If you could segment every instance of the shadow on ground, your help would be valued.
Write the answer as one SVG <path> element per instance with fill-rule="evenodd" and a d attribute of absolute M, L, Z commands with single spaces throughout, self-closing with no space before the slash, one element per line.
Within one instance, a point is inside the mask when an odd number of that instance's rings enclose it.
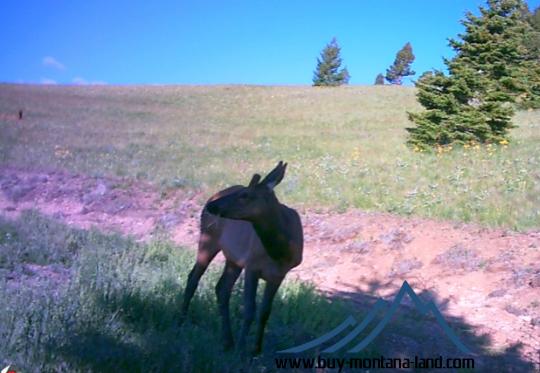
<path fill-rule="evenodd" d="M 474 369 L 447 369 L 448 372 L 460 372 L 464 371 L 479 372 L 539 372 L 533 362 L 524 360 L 521 351 L 523 346 L 519 344 L 510 345 L 504 350 L 495 351 L 490 335 L 483 333 L 476 333 L 475 328 L 461 319 L 444 314 L 448 305 L 443 301 L 439 301 L 434 293 L 420 292 L 418 296 L 425 305 L 432 300 L 453 332 L 464 345 L 471 350 L 471 353 L 464 353 L 452 342 L 431 311 L 423 315 L 408 295 L 404 296 L 399 307 L 386 325 L 370 344 L 375 344 L 385 357 L 407 357 L 412 360 L 416 355 L 420 358 L 436 358 L 442 355 L 443 361 L 448 358 L 457 359 L 474 359 Z M 346 300 L 356 311 L 353 315 L 359 324 L 363 319 L 359 314 L 368 313 L 375 305 L 378 298 L 366 295 L 363 291 L 358 290 L 353 292 L 337 291 L 328 295 L 331 300 Z M 371 322 L 372 327 L 358 335 L 350 346 L 354 346 L 362 341 L 374 328 L 386 314 L 400 289 L 398 289 L 384 299 L 388 305 L 386 309 L 378 312 L 376 317 Z M 370 293 L 375 293 L 381 285 L 377 283 L 372 283 Z"/>
<path fill-rule="evenodd" d="M 311 350 L 296 354 L 277 354 L 276 351 L 305 343 L 332 330 L 308 326 L 309 333 L 303 328 L 305 321 L 300 312 L 295 317 L 280 311 L 287 308 L 282 299 L 276 303 L 265 341 L 263 356 L 252 365 L 247 358 L 221 351 L 216 309 L 206 309 L 203 301 L 195 299 L 188 319 L 182 327 L 178 327 L 171 304 L 160 303 L 158 299 L 131 294 L 115 301 L 100 299 L 102 312 L 119 321 L 130 337 L 128 338 L 119 330 L 104 334 L 101 327 L 89 323 L 71 332 L 70 336 L 56 352 L 62 354 L 64 358 L 91 371 L 110 372 L 163 372 L 172 371 L 195 372 L 221 372 L 276 371 L 275 358 L 316 358 L 321 351 L 339 341 L 354 329 L 352 325 L 334 338 Z M 357 354 L 347 354 L 346 351 L 357 345 L 369 334 L 387 312 L 381 310 L 367 328 L 340 351 L 332 354 L 319 354 L 325 358 L 402 358 L 429 358 L 474 359 L 474 369 L 445 369 L 449 372 L 535 372 L 533 364 L 520 357 L 521 346 L 513 345 L 502 351 L 492 351 L 489 334 L 476 335 L 472 327 L 461 320 L 444 315 L 444 304 L 438 305 L 442 315 L 458 337 L 473 353 L 469 354 L 461 352 L 453 343 L 436 320 L 430 313 L 423 315 L 414 307 L 410 307 L 407 294 L 401 305 L 383 330 L 364 350 Z M 337 293 L 329 297 L 331 304 L 341 308 L 340 313 L 343 317 L 327 324 L 336 326 L 345 320 L 345 315 L 349 312 L 360 323 L 375 304 L 376 299 L 359 292 Z M 237 293 L 232 303 L 233 325 L 236 337 L 240 329 L 241 319 L 241 294 Z M 285 330 L 292 331 L 293 337 L 288 337 L 288 347 L 280 339 Z M 289 369 L 278 371 L 314 371 L 306 368 Z M 309 294 L 300 294 L 296 299 L 309 298 Z M 289 325 L 278 322 L 288 317 Z M 418 294 L 425 304 L 425 294 Z M 423 369 L 417 371 L 428 372 L 437 370 Z M 358 371 L 353 369 L 343 371 Z"/>
<path fill-rule="evenodd" d="M 325 358 L 415 358 L 474 358 L 474 369 L 446 369 L 447 372 L 534 372 L 534 365 L 523 358 L 520 345 L 508 346 L 504 351 L 492 351 L 490 335 L 475 333 L 473 326 L 447 315 L 445 303 L 437 299 L 437 294 L 418 293 L 424 305 L 432 299 L 457 337 L 474 353 L 465 355 L 452 342 L 432 314 L 422 315 L 412 304 L 408 295 L 404 297 L 400 306 L 380 334 L 358 354 L 346 354 L 373 330 L 387 311 L 380 311 L 366 329 L 341 349 L 331 354 L 319 354 L 354 330 L 353 325 L 321 345 L 297 354 L 276 354 L 281 350 L 307 343 L 331 331 L 351 315 L 360 323 L 378 301 L 371 296 L 382 284 L 371 282 L 369 291 L 335 292 L 325 297 L 316 292 L 313 286 L 291 280 L 279 290 L 267 328 L 261 357 L 252 361 L 233 352 L 223 353 L 220 342 L 220 325 L 213 288 L 219 276 L 220 268 L 209 271 L 202 280 L 185 323 L 179 327 L 177 318 L 186 277 L 193 264 L 193 255 L 171 244 L 138 244 L 122 238 L 80 231 L 76 234 L 66 227 L 72 241 L 61 239 L 61 224 L 36 213 L 22 216 L 20 221 L 9 224 L 10 241 L 3 242 L 6 251 L 33 245 L 35 250 L 44 249 L 40 242 L 47 242 L 55 251 L 70 252 L 76 258 L 68 288 L 64 293 L 59 287 L 49 294 L 34 294 L 34 297 L 48 298 L 41 303 L 27 303 L 35 307 L 30 318 L 23 308 L 11 314 L 0 312 L 2 326 L 18 325 L 13 331 L 19 335 L 20 349 L 1 351 L 0 355 L 23 361 L 30 357 L 26 330 L 47 330 L 47 338 L 39 345 L 32 341 L 37 351 L 34 355 L 43 359 L 43 372 L 145 372 L 276 372 L 276 358 L 316 359 L 319 355 Z M 242 321 L 242 288 L 240 279 L 230 300 L 233 331 L 238 337 Z M 42 241 L 33 244 L 24 236 L 38 230 Z M 29 292 L 37 290 L 31 288 L 36 282 L 18 280 L 17 287 L 27 287 Z M 35 324 L 41 311 L 48 325 Z M 300 368 L 278 370 L 308 372 L 314 368 Z M 20 294 L 6 288 L 0 289 L 7 296 Z M 389 304 L 400 290 L 397 290 L 385 299 Z M 51 285 L 60 279 L 48 278 Z M 13 280 L 4 280 L 3 284 L 13 284 Z M 343 369 L 352 372 L 360 369 Z M 421 372 L 437 371 L 426 369 Z"/>

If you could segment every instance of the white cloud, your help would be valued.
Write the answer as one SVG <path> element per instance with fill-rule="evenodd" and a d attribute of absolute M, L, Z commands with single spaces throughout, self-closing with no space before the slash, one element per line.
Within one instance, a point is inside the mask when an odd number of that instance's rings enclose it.
<path fill-rule="evenodd" d="M 89 82 L 85 79 L 80 77 L 75 77 L 72 81 L 73 84 L 80 85 L 105 85 L 108 83 L 101 81 L 93 81 Z"/>
<path fill-rule="evenodd" d="M 85 85 L 89 83 L 83 78 L 79 77 L 75 77 L 72 81 L 73 84 L 80 85 Z"/>
<path fill-rule="evenodd" d="M 50 85 L 56 85 L 57 83 L 56 81 L 51 79 L 45 78 L 41 78 L 40 81 L 41 84 Z"/>
<path fill-rule="evenodd" d="M 51 67 L 60 70 L 65 70 L 65 68 L 63 64 L 59 62 L 54 58 L 49 56 L 45 57 L 44 57 L 42 62 L 44 66 L 49 67 Z"/>

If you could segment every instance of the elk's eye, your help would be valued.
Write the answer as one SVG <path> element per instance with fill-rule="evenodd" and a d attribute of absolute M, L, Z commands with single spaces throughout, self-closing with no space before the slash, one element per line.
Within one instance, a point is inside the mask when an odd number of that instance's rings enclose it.
<path fill-rule="evenodd" d="M 244 192 L 240 194 L 239 197 L 240 199 L 244 199 L 248 198 L 248 193 Z"/>

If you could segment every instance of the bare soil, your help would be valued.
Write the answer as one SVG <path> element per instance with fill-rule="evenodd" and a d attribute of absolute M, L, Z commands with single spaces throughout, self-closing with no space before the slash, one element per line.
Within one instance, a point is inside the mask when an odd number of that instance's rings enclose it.
<path fill-rule="evenodd" d="M 505 229 L 489 229 L 473 225 L 416 218 L 407 218 L 384 214 L 368 214 L 357 210 L 339 214 L 317 209 L 302 213 L 305 239 L 304 262 L 290 274 L 315 283 L 318 288 L 330 297 L 348 298 L 364 310 L 369 311 L 380 296 L 390 304 L 406 279 L 424 303 L 432 299 L 450 325 L 467 329 L 461 340 L 474 351 L 474 345 L 481 346 L 483 351 L 514 351 L 517 359 L 534 363 L 540 372 L 540 231 L 532 230 L 520 233 Z M 200 211 L 206 198 L 201 193 L 179 189 L 163 189 L 143 182 L 118 178 L 101 179 L 49 170 L 27 170 L 5 166 L 0 169 L 0 213 L 13 218 L 25 209 L 36 208 L 42 212 L 68 224 L 87 229 L 93 226 L 105 231 L 116 230 L 143 240 L 149 239 L 158 226 L 167 229 L 176 243 L 190 249 L 196 249 Z M 399 356 L 401 346 L 407 346 L 407 352 L 421 353 L 424 349 L 418 342 L 399 334 L 387 347 Z M 422 343 L 432 343 L 432 339 L 447 339 L 435 319 L 428 313 L 426 327 L 428 335 Z M 410 298 L 406 296 L 402 301 L 403 317 L 417 320 L 418 316 Z M 460 352 L 450 342 L 438 347 L 441 354 L 456 355 Z"/>

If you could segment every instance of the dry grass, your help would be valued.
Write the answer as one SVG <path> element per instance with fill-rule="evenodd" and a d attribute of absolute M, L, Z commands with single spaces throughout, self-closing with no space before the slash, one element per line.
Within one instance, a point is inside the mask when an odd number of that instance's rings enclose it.
<path fill-rule="evenodd" d="M 473 221 L 489 226 L 505 226 L 520 230 L 540 226 L 540 154 L 538 143 L 540 136 L 540 115 L 535 112 L 520 112 L 515 120 L 520 127 L 513 132 L 514 140 L 507 146 L 459 149 L 433 154 L 414 153 L 404 147 L 407 125 L 406 110 L 421 110 L 414 97 L 414 87 L 354 86 L 326 89 L 307 87 L 241 86 L 87 86 L 38 86 L 1 84 L 0 89 L 0 113 L 16 113 L 19 107 L 26 109 L 23 122 L 0 118 L 0 162 L 23 166 L 60 168 L 95 175 L 116 175 L 139 178 L 171 186 L 208 189 L 209 193 L 231 184 L 246 183 L 254 172 L 265 173 L 282 159 L 290 163 L 288 175 L 281 187 L 280 194 L 285 202 L 308 207 L 329 206 L 341 212 L 352 206 L 363 209 L 429 217 L 446 220 Z"/>

